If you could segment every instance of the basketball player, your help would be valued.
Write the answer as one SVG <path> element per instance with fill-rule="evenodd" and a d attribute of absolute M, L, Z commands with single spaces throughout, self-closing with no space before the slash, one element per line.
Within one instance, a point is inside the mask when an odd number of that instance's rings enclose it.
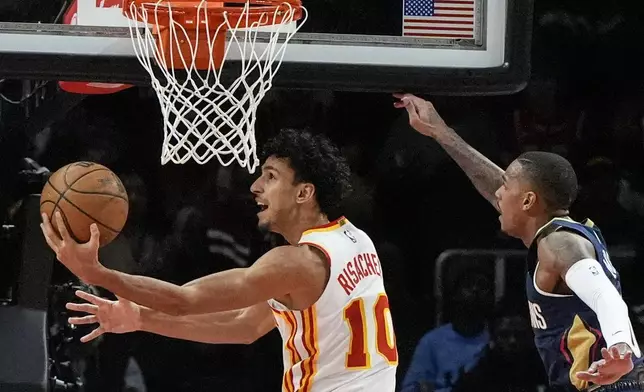
<path fill-rule="evenodd" d="M 283 391 L 394 391 L 398 355 L 380 261 L 373 243 L 367 235 L 344 218 L 329 222 L 327 215 L 329 209 L 337 204 L 349 188 L 349 169 L 339 152 L 326 138 L 289 130 L 283 131 L 265 146 L 261 176 L 250 186 L 261 212 L 257 213 L 260 227 L 282 235 L 291 245 L 273 248 L 250 267 L 229 270 L 207 276 L 181 286 L 142 276 L 129 275 L 105 268 L 97 258 L 99 230 L 93 224 L 91 240 L 85 244 L 77 244 L 67 232 L 58 213 L 59 237 L 44 215 L 42 226 L 47 242 L 65 266 L 85 282 L 105 288 L 123 299 L 116 302 L 108 301 L 79 292 L 79 296 L 88 300 L 89 304 L 70 304 L 70 308 L 91 314 L 71 321 L 76 324 L 99 323 L 99 327 L 82 340 L 88 341 L 106 332 L 122 333 L 138 329 L 176 338 L 211 343 L 251 343 L 277 326 L 284 342 L 283 355 L 284 366 Z"/>
<path fill-rule="evenodd" d="M 445 124 L 431 103 L 410 94 L 395 94 L 395 107 L 407 109 L 411 126 L 421 134 L 434 138 L 465 172 L 476 188 L 500 213 L 501 229 L 507 234 L 521 240 L 529 249 L 526 288 L 535 342 L 553 387 L 567 391 L 585 390 L 601 385 L 611 385 L 610 390 L 639 390 L 636 379 L 643 376 L 640 349 L 634 336 L 626 305 L 622 298 L 619 275 L 611 263 L 605 243 L 598 229 L 589 221 L 578 223 L 568 217 L 568 210 L 577 195 L 577 181 L 575 173 L 569 162 L 560 156 L 544 152 L 528 152 L 521 155 L 504 171 L 470 146 Z"/>

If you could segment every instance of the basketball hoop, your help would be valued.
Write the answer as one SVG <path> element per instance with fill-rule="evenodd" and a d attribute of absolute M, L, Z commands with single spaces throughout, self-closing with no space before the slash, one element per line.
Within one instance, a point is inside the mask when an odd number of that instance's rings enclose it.
<path fill-rule="evenodd" d="M 203 165 L 215 156 L 224 167 L 235 161 L 252 173 L 259 164 L 256 151 L 255 130 L 256 112 L 259 104 L 272 85 L 272 80 L 281 65 L 287 44 L 306 19 L 307 13 L 299 0 L 229 0 L 225 2 L 173 0 L 167 1 L 124 0 L 123 11 L 130 21 L 130 30 L 137 58 L 152 78 L 152 86 L 158 97 L 164 119 L 164 136 L 161 164 L 172 162 L 181 164 L 193 160 Z M 231 78 L 221 74 L 227 62 L 234 62 L 240 73 L 232 82 L 226 83 Z"/>

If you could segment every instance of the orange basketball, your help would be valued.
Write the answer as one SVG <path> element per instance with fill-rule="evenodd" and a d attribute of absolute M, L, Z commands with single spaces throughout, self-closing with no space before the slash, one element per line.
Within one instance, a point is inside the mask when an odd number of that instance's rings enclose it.
<path fill-rule="evenodd" d="M 90 240 L 90 224 L 96 223 L 100 231 L 100 246 L 104 246 L 111 242 L 121 231 L 126 221 L 129 207 L 126 190 L 118 176 L 105 166 L 91 162 L 75 162 L 61 168 L 51 175 L 41 193 L 40 206 L 41 213 L 46 213 L 49 217 L 53 228 L 58 232 L 57 223 L 53 215 L 55 211 L 60 211 L 70 236 L 80 243 L 84 243 Z"/>

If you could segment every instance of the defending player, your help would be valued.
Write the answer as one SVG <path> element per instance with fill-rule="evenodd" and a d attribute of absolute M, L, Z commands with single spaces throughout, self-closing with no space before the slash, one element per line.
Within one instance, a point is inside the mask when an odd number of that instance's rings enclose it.
<path fill-rule="evenodd" d="M 430 102 L 409 94 L 394 94 L 400 100 L 393 105 L 408 110 L 410 125 L 421 134 L 434 138 L 465 172 L 476 188 L 500 213 L 501 228 L 506 234 L 522 240 L 529 249 L 526 288 L 535 342 L 553 387 L 569 391 L 586 390 L 592 384 L 611 385 L 610 389 L 623 391 L 640 390 L 636 380 L 644 376 L 640 358 L 640 349 L 634 336 L 626 305 L 622 298 L 619 275 L 611 263 L 605 243 L 598 229 L 589 221 L 578 223 L 568 217 L 568 210 L 577 195 L 577 178 L 569 162 L 556 154 L 541 152 L 528 152 L 521 155 L 504 171 L 470 146 L 445 124 Z"/>
<path fill-rule="evenodd" d="M 337 204 L 349 188 L 349 169 L 337 150 L 327 139 L 304 132 L 283 131 L 265 146 L 261 175 L 250 188 L 261 210 L 258 214 L 259 226 L 282 235 L 291 245 L 274 248 L 248 268 L 238 268 L 210 275 L 180 286 L 147 277 L 130 275 L 107 269 L 98 260 L 98 228 L 93 224 L 91 241 L 86 244 L 77 244 L 65 230 L 60 215 L 55 215 L 62 234 L 56 235 L 45 215 L 42 226 L 47 241 L 59 260 L 83 281 L 102 287 L 127 300 L 109 301 L 78 292 L 89 304 L 70 304 L 70 308 L 92 314 L 70 320 L 77 324 L 99 323 L 99 327 L 82 340 L 87 341 L 107 332 L 123 333 L 138 329 L 176 338 L 211 343 L 251 343 L 277 326 L 283 339 L 284 391 L 394 391 L 398 353 L 379 258 L 370 238 L 344 218 L 329 223 L 326 214 L 329 208 Z"/>

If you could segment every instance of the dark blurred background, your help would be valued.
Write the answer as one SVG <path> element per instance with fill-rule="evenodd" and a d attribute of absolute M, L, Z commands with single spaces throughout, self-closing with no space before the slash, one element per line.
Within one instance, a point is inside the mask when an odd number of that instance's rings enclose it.
<path fill-rule="evenodd" d="M 547 391 L 542 368 L 533 345 L 525 301 L 522 243 L 500 234 L 495 212 L 477 193 L 460 170 L 433 140 L 421 137 L 408 127 L 406 113 L 393 109 L 390 94 L 337 92 L 331 87 L 322 91 L 272 90 L 259 109 L 258 144 L 283 127 L 299 127 L 327 133 L 343 149 L 354 171 L 355 193 L 343 208 L 343 214 L 373 237 L 379 251 L 394 319 L 400 357 L 398 374 L 400 391 L 473 391 L 486 384 L 494 391 Z M 644 270 L 642 231 L 644 227 L 644 64 L 642 8 L 638 2 L 563 1 L 537 0 L 534 23 L 531 82 L 522 93 L 501 97 L 430 97 L 441 114 L 465 139 L 503 167 L 521 152 L 535 149 L 555 152 L 569 158 L 577 171 L 582 189 L 571 214 L 578 219 L 590 217 L 602 230 L 612 252 L 612 260 L 621 273 L 623 288 L 640 341 L 644 340 L 644 291 L 639 281 Z M 250 264 L 278 240 L 256 232 L 255 211 L 248 194 L 252 176 L 235 165 L 160 165 L 161 116 L 155 96 L 146 88 L 134 88 L 112 95 L 62 100 L 58 116 L 38 117 L 38 101 L 31 96 L 58 94 L 55 84 L 5 80 L 0 81 L 0 219 L 9 227 L 22 198 L 37 181 L 38 172 L 52 171 L 73 160 L 92 160 L 111 167 L 121 177 L 130 194 L 131 210 L 126 229 L 102 254 L 103 263 L 122 271 L 153 276 L 180 284 L 210 273 Z M 282 367 L 280 338 L 276 330 L 251 346 L 197 344 L 141 333 L 107 336 L 81 355 L 80 371 L 87 391 L 275 391 L 280 389 Z M 307 4 L 312 16 L 308 31 L 396 34 L 400 29 L 399 4 L 356 1 L 324 0 Z M 7 0 L 0 2 L 0 21 L 55 21 L 63 1 Z M 54 280 L 65 281 L 71 278 L 55 264 Z"/>

